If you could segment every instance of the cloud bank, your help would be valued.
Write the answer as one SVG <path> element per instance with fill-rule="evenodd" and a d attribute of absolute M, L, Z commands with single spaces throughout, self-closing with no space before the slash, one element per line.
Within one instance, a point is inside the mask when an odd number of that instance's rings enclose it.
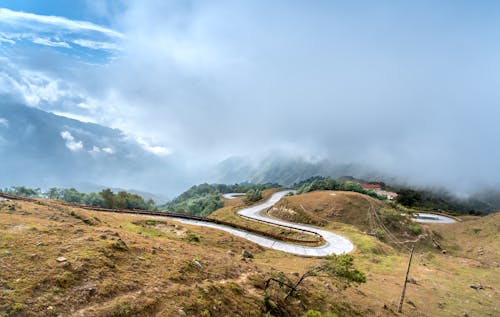
<path fill-rule="evenodd" d="M 194 170 L 202 170 L 228 157 L 241 156 L 257 160 L 276 154 L 365 165 L 410 183 L 435 186 L 444 185 L 457 192 L 468 192 L 480 186 L 500 186 L 500 147 L 498 143 L 500 111 L 500 71 L 497 4 L 491 3 L 469 4 L 444 1 L 437 3 L 403 3 L 362 1 L 358 3 L 279 1 L 149 1 L 123 1 L 123 11 L 99 11 L 116 25 L 116 30 L 58 17 L 38 17 L 31 14 L 1 10 L 0 14 L 14 25 L 26 21 L 79 32 L 93 31 L 102 34 L 83 40 L 59 40 L 93 50 L 119 48 L 120 54 L 96 66 L 79 64 L 78 70 L 67 70 L 76 62 L 67 60 L 58 72 L 49 72 L 44 66 L 40 72 L 56 80 L 63 78 L 66 87 L 58 87 L 58 91 L 67 91 L 67 107 L 56 110 L 91 117 L 100 123 L 121 129 L 142 144 L 144 149 L 162 155 L 174 155 Z M 17 89 L 27 96 L 35 89 Z M 43 107 L 50 108 L 50 97 Z"/>

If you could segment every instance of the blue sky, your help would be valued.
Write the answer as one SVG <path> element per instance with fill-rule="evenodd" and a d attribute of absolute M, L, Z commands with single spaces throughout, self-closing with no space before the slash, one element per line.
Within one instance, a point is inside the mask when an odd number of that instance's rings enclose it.
<path fill-rule="evenodd" d="M 0 1 L 0 42 L 0 94 L 48 111 L 121 129 L 147 149 L 165 157 L 178 157 L 198 168 L 208 161 L 215 161 L 236 155 L 261 158 L 271 153 L 287 153 L 314 159 L 328 158 L 341 163 L 351 162 L 370 165 L 379 170 L 422 184 L 454 186 L 457 191 L 466 191 L 476 186 L 498 186 L 500 177 L 500 145 L 498 140 L 500 112 L 500 3 L 492 1 L 231 1 Z"/>

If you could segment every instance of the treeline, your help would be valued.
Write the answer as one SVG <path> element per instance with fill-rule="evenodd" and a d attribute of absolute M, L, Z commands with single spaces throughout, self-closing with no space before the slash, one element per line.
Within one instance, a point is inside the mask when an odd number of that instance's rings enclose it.
<path fill-rule="evenodd" d="M 423 190 L 417 189 L 403 188 L 397 190 L 398 196 L 396 201 L 401 204 L 408 207 L 425 210 L 436 211 L 457 212 L 455 213 L 477 215 L 486 214 L 500 210 L 500 192 L 496 191 L 484 191 L 467 198 L 459 198 L 444 190 Z"/>
<path fill-rule="evenodd" d="M 250 202 L 260 200 L 262 197 L 261 193 L 264 189 L 281 187 L 279 186 L 281 185 L 273 183 L 261 184 L 252 184 L 248 183 L 228 185 L 226 184 L 205 184 L 195 185 L 171 201 L 162 206 L 161 209 L 167 211 L 192 215 L 207 216 L 214 211 L 223 207 L 224 203 L 222 198 L 222 194 L 235 192 L 242 193 L 247 193 L 247 197 L 244 198 L 246 202 Z"/>
<path fill-rule="evenodd" d="M 360 183 L 347 180 L 339 180 L 329 177 L 315 176 L 294 184 L 293 187 L 296 188 L 298 194 L 321 190 L 331 190 L 348 191 L 355 192 L 368 195 L 374 198 L 382 200 L 386 200 L 386 196 L 381 196 L 371 190 L 367 190 L 363 188 Z"/>
<path fill-rule="evenodd" d="M 64 201 L 68 203 L 82 204 L 91 206 L 114 209 L 135 209 L 148 210 L 155 209 L 156 203 L 152 200 L 144 200 L 141 196 L 131 193 L 125 191 L 121 191 L 115 194 L 114 192 L 109 189 L 105 189 L 98 193 L 86 193 L 80 192 L 73 188 L 51 188 L 44 193 L 40 188 L 32 188 L 21 186 L 16 186 L 1 190 L 6 193 L 26 197 L 40 197 Z"/>

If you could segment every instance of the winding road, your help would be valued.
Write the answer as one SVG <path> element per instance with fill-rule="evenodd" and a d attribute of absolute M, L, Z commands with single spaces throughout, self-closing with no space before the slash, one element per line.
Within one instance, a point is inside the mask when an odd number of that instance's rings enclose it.
<path fill-rule="evenodd" d="M 219 229 L 251 241 L 265 247 L 297 255 L 318 257 L 336 254 L 348 253 L 354 249 L 354 245 L 346 238 L 328 231 L 307 225 L 294 223 L 271 218 L 261 212 L 271 207 L 276 203 L 284 196 L 293 191 L 287 190 L 275 193 L 267 200 L 259 204 L 238 211 L 238 214 L 244 217 L 252 219 L 282 226 L 291 227 L 298 230 L 312 232 L 321 236 L 324 240 L 326 244 L 319 246 L 305 246 L 293 244 L 261 236 L 227 226 L 195 220 L 187 219 L 174 219 L 177 221 L 188 224 Z M 224 198 L 229 199 L 235 198 L 239 193 L 224 194 Z"/>
<path fill-rule="evenodd" d="M 413 218 L 415 222 L 424 223 L 438 223 L 445 224 L 458 222 L 456 220 L 450 217 L 447 217 L 442 215 L 430 213 L 423 213 L 419 212 L 421 213 L 416 213 L 417 218 Z"/>

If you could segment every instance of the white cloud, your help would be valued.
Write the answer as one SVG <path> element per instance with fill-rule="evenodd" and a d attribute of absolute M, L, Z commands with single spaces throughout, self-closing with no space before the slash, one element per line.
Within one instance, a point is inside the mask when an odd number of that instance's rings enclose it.
<path fill-rule="evenodd" d="M 40 15 L 18 11 L 14 11 L 0 7 L 0 21 L 4 23 L 12 23 L 35 22 L 75 31 L 93 31 L 102 33 L 115 38 L 122 38 L 123 36 L 121 33 L 89 22 L 83 21 L 71 20 L 63 17 Z"/>
<path fill-rule="evenodd" d="M 0 126 L 9 127 L 9 121 L 7 119 L 3 118 L 0 117 Z"/>
<path fill-rule="evenodd" d="M 98 50 L 119 50 L 119 48 L 116 44 L 107 42 L 92 41 L 92 40 L 77 39 L 72 42 L 82 47 Z"/>
<path fill-rule="evenodd" d="M 58 47 L 71 48 L 71 47 L 68 43 L 59 41 L 52 41 L 49 39 L 36 37 L 36 38 L 33 39 L 33 43 L 39 44 L 42 45 L 54 47 Z"/>
<path fill-rule="evenodd" d="M 15 43 L 15 41 L 9 38 L 3 36 L 3 34 L 0 34 L 0 43 L 16 44 Z"/>
<path fill-rule="evenodd" d="M 72 135 L 69 131 L 64 131 L 62 132 L 61 133 L 61 137 L 65 140 L 66 144 L 66 147 L 70 150 L 74 152 L 79 151 L 83 149 L 83 143 L 80 141 L 76 141 Z"/>
<path fill-rule="evenodd" d="M 87 116 L 75 114 L 73 113 L 57 111 L 51 111 L 53 114 L 71 119 L 72 119 L 87 123 L 97 123 L 97 121 L 93 118 Z"/>
<path fill-rule="evenodd" d="M 97 146 L 92 146 L 94 147 L 90 150 L 88 152 L 93 155 L 96 155 L 100 153 L 113 154 L 114 152 L 114 150 L 113 149 L 109 147 L 105 147 L 101 148 Z"/>
<path fill-rule="evenodd" d="M 160 146 L 152 146 L 141 137 L 137 137 L 136 141 L 137 141 L 140 146 L 145 150 L 156 155 L 161 156 L 166 156 L 171 154 L 172 153 L 172 149 L 166 147 Z"/>
<path fill-rule="evenodd" d="M 106 148 L 102 148 L 101 150 L 106 153 L 109 154 L 113 154 L 114 152 L 114 150 L 113 149 L 109 147 L 104 147 Z"/>

